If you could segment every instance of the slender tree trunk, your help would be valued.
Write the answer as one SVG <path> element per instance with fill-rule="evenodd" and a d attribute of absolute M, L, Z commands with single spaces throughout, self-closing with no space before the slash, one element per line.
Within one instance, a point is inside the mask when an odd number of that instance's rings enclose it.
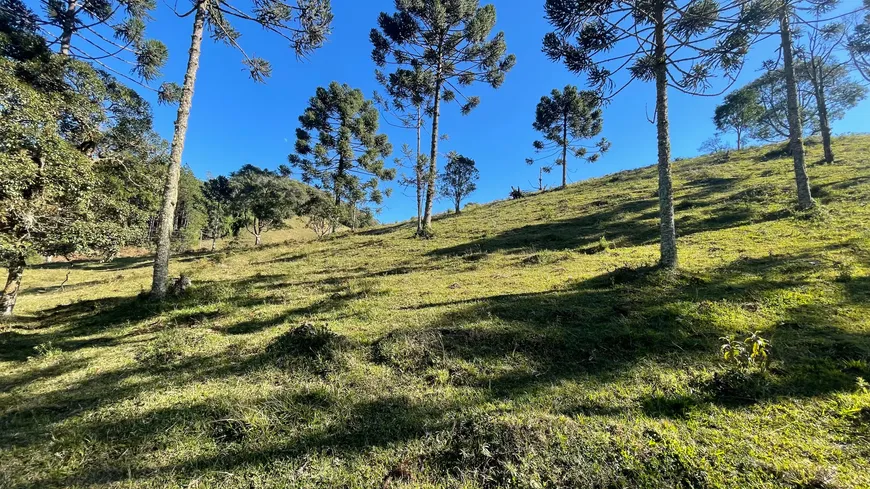
<path fill-rule="evenodd" d="M 416 151 L 415 169 L 416 179 L 417 218 L 417 234 L 420 235 L 423 230 L 423 183 L 424 169 L 421 162 L 421 150 L 423 118 L 422 111 L 422 107 L 418 105 L 417 110 Z"/>
<path fill-rule="evenodd" d="M 562 157 L 562 189 L 566 188 L 567 184 L 567 145 L 568 147 L 567 138 L 567 127 L 568 123 L 567 118 L 567 114 L 563 118 L 563 124 Z"/>
<path fill-rule="evenodd" d="M 214 252 L 216 249 L 216 242 L 217 238 L 216 237 L 212 237 L 211 251 Z"/>
<path fill-rule="evenodd" d="M 539 191 L 543 192 L 542 191 L 544 190 L 543 185 L 543 168 L 539 168 Z"/>
<path fill-rule="evenodd" d="M 811 80 L 814 89 L 819 119 L 824 152 L 824 159 L 826 163 L 833 163 L 834 159 L 833 149 L 832 151 L 831 131 L 824 90 L 824 79 L 821 66 L 816 66 L 815 57 L 810 66 L 812 71 Z"/>
<path fill-rule="evenodd" d="M 11 258 L 8 264 L 8 275 L 6 284 L 0 296 L 0 308 L 3 316 L 12 316 L 16 303 L 25 266 L 25 260 L 23 256 L 19 255 Z"/>
<path fill-rule="evenodd" d="M 677 269 L 678 263 L 670 156 L 669 123 L 667 86 L 668 82 L 667 75 L 664 12 L 664 5 L 659 2 L 655 14 L 655 48 L 656 64 L 655 68 L 656 86 L 656 111 L 657 121 L 659 196 L 661 241 L 660 246 L 660 267 L 667 269 Z"/>
<path fill-rule="evenodd" d="M 199 64 L 207 5 L 204 0 L 199 0 L 194 20 L 189 57 L 176 119 L 169 164 L 164 188 L 163 203 L 158 222 L 158 236 L 157 253 L 155 259 L 151 294 L 152 298 L 161 299 L 166 295 L 168 283 L 170 250 L 173 218 L 177 201 L 182 155 L 194 91 L 196 76 Z"/>
<path fill-rule="evenodd" d="M 742 147 L 741 143 L 742 141 L 742 128 L 739 126 L 736 127 L 737 141 L 737 150 L 740 151 Z"/>
<path fill-rule="evenodd" d="M 261 243 L 261 237 L 262 227 L 259 219 L 255 217 L 253 224 L 253 232 L 255 239 L 255 246 L 259 246 Z"/>
<path fill-rule="evenodd" d="M 437 173 L 438 130 L 439 126 L 441 90 L 442 85 L 441 76 L 441 65 L 439 61 L 436 73 L 436 78 L 432 122 L 431 146 L 429 168 L 427 179 L 427 185 L 425 209 L 423 228 L 423 234 L 425 235 L 431 232 L 432 210 L 435 194 L 435 185 Z"/>
<path fill-rule="evenodd" d="M 801 209 L 811 209 L 815 204 L 811 195 L 809 179 L 806 171 L 805 156 L 802 132 L 803 131 L 797 89 L 793 57 L 792 41 L 788 5 L 784 1 L 780 11 L 780 24 L 781 44 L 786 82 L 790 148 L 793 158 L 798 200 L 798 204 Z"/>
<path fill-rule="evenodd" d="M 459 199 L 457 198 L 455 201 L 455 213 L 458 214 L 461 212 L 461 203 Z"/>
<path fill-rule="evenodd" d="M 69 0 L 66 12 L 61 13 L 62 19 L 62 31 L 59 41 L 60 45 L 59 52 L 63 57 L 70 57 L 72 36 L 73 36 L 75 29 L 76 11 L 78 7 L 78 3 L 77 0 Z"/>

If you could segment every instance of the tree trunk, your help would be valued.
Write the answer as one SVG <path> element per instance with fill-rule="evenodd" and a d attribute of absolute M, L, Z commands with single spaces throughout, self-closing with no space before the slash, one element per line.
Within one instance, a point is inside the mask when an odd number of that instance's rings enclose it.
<path fill-rule="evenodd" d="M 829 164 L 834 162 L 834 156 L 832 148 L 831 131 L 824 90 L 824 79 L 821 66 L 816 65 L 815 58 L 811 63 L 811 81 L 814 89 L 819 119 L 824 152 L 824 161 Z"/>
<path fill-rule="evenodd" d="M 261 239 L 262 227 L 259 219 L 255 217 L 253 224 L 253 232 L 255 239 L 255 246 L 259 246 L 261 243 Z"/>
<path fill-rule="evenodd" d="M 455 204 L 455 213 L 458 214 L 461 212 L 461 203 L 459 199 L 456 199 Z"/>
<path fill-rule="evenodd" d="M 441 74 L 441 66 L 439 62 L 436 74 L 436 79 L 432 123 L 431 146 L 429 168 L 427 179 L 427 185 L 425 209 L 423 228 L 423 235 L 427 235 L 431 232 L 432 210 L 435 194 L 435 185 L 437 173 L 438 130 L 439 126 L 441 90 L 442 85 Z"/>
<path fill-rule="evenodd" d="M 567 184 L 567 145 L 568 147 L 567 138 L 567 127 L 568 123 L 566 114 L 563 118 L 563 124 L 562 157 L 562 189 L 566 188 Z"/>
<path fill-rule="evenodd" d="M 423 122 L 422 107 L 418 105 L 417 110 L 416 153 L 415 168 L 416 182 L 417 216 L 417 234 L 420 235 L 423 230 L 423 183 L 424 169 L 421 163 L 421 151 L 422 129 Z"/>
<path fill-rule="evenodd" d="M 793 58 L 792 40 L 789 17 L 788 5 L 784 2 L 780 10 L 780 24 L 781 44 L 786 82 L 790 148 L 793 158 L 799 209 L 811 209 L 815 204 L 811 195 L 809 180 L 806 170 L 805 157 L 802 132 L 802 124 L 797 89 Z"/>
<path fill-rule="evenodd" d="M 660 267 L 667 269 L 676 269 L 678 264 L 671 169 L 670 160 L 669 122 L 667 84 L 667 68 L 664 11 L 664 5 L 659 2 L 655 14 L 655 48 L 656 64 L 655 68 L 656 86 L 656 102 L 658 157 L 660 224 L 661 241 L 660 246 Z"/>
<path fill-rule="evenodd" d="M 75 30 L 76 10 L 78 8 L 78 4 L 77 0 L 69 0 L 66 12 L 61 13 L 62 21 L 62 30 L 59 42 L 60 43 L 59 54 L 65 57 L 70 57 L 72 36 Z"/>
<path fill-rule="evenodd" d="M 155 299 L 162 299 L 166 295 L 168 283 L 170 250 L 172 227 L 177 200 L 182 156 L 194 90 L 195 81 L 199 63 L 207 5 L 204 0 L 199 0 L 195 15 L 187 68 L 185 76 L 176 120 L 169 165 L 164 188 L 163 202 L 158 223 L 158 236 L 157 253 L 155 258 L 151 293 L 151 297 Z"/>
<path fill-rule="evenodd" d="M 3 316 L 11 316 L 13 312 L 16 303 L 25 265 L 24 257 L 19 255 L 11 258 L 8 264 L 8 276 L 6 284 L 0 296 L 0 307 Z"/>
<path fill-rule="evenodd" d="M 214 252 L 216 249 L 216 242 L 217 238 L 216 237 L 212 237 L 211 251 Z"/>
<path fill-rule="evenodd" d="M 740 151 L 741 149 L 742 134 L 742 130 L 740 126 L 736 126 L 737 144 L 737 150 Z"/>

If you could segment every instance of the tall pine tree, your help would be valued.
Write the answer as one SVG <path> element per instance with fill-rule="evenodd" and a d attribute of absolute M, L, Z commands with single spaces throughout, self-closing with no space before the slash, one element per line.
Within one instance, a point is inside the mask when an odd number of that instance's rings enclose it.
<path fill-rule="evenodd" d="M 586 74 L 590 84 L 600 90 L 605 98 L 613 97 L 634 80 L 654 82 L 656 98 L 655 118 L 657 127 L 660 224 L 660 266 L 673 270 L 678 264 L 672 184 L 668 96 L 669 87 L 692 95 L 708 91 L 711 79 L 719 72 L 732 81 L 739 70 L 755 31 L 756 15 L 743 0 L 729 0 L 721 4 L 715 0 L 644 0 L 639 2 L 618 0 L 547 0 L 545 5 L 546 16 L 555 29 L 544 38 L 544 51 L 552 60 L 563 62 L 571 71 Z M 627 71 L 627 80 L 617 85 L 613 79 L 623 70 Z"/>
<path fill-rule="evenodd" d="M 389 64 L 397 66 L 396 73 L 406 73 L 420 70 L 432 77 L 432 117 L 430 151 L 422 235 L 431 235 L 432 207 L 436 194 L 437 165 L 441 103 L 461 99 L 462 114 L 466 114 L 479 104 L 479 97 L 465 95 L 461 89 L 481 80 L 496 89 L 503 83 L 506 73 L 515 65 L 515 55 L 508 55 L 503 31 L 489 38 L 496 21 L 496 11 L 493 5 L 480 6 L 478 0 L 395 0 L 396 12 L 392 14 L 381 13 L 378 19 L 378 28 L 372 29 L 370 38 L 374 47 L 372 57 L 380 68 Z"/>
<path fill-rule="evenodd" d="M 537 159 L 545 159 L 558 155 L 555 163 L 562 166 L 562 188 L 567 187 L 567 169 L 569 152 L 577 158 L 583 158 L 587 161 L 594 162 L 609 148 L 609 142 L 603 138 L 592 145 L 580 143 L 584 140 L 589 139 L 601 133 L 603 123 L 599 95 L 593 91 L 579 91 L 576 86 L 568 85 L 563 90 L 553 89 L 550 96 L 543 96 L 537 106 L 533 128 L 543 134 L 543 140 L 535 141 L 534 146 L 538 153 L 549 153 Z M 589 149 L 597 150 L 590 154 Z"/>
<path fill-rule="evenodd" d="M 183 83 L 179 90 L 179 104 L 171 147 L 169 167 L 163 191 L 163 201 L 158 223 L 158 239 L 156 256 L 154 261 L 151 296 L 156 299 L 162 299 L 167 293 L 173 218 L 177 201 L 182 156 L 199 64 L 203 36 L 206 28 L 215 40 L 225 42 L 237 50 L 242 56 L 242 61 L 254 81 L 262 82 L 271 75 L 271 66 L 266 60 L 248 55 L 239 43 L 239 32 L 233 28 L 232 21 L 244 21 L 256 24 L 288 41 L 297 56 L 304 56 L 321 46 L 330 31 L 332 16 L 329 0 L 298 0 L 293 4 L 280 0 L 266 0 L 254 2 L 253 8 L 245 10 L 232 4 L 227 0 L 194 0 L 192 9 L 186 12 L 175 12 L 180 17 L 194 16 L 187 67 Z"/>
<path fill-rule="evenodd" d="M 380 115 L 373 102 L 365 98 L 362 92 L 347 85 L 333 82 L 327 88 L 319 87 L 305 111 L 299 118 L 300 126 L 297 130 L 296 152 L 288 157 L 290 165 L 301 172 L 302 180 L 307 183 L 316 182 L 319 188 L 331 191 L 336 206 L 347 204 L 349 219 L 353 224 L 358 205 L 365 202 L 382 203 L 382 194 L 378 185 L 380 181 L 392 180 L 395 176 L 395 170 L 384 167 L 384 158 L 392 154 L 392 148 L 385 134 L 378 134 Z"/>

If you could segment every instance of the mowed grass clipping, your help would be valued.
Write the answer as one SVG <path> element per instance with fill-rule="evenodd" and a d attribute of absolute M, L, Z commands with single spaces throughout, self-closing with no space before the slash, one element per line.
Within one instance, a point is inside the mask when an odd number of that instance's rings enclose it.
<path fill-rule="evenodd" d="M 355 488 L 389 487 L 536 488 L 869 488 L 870 480 L 870 354 L 870 136 L 837 138 L 835 165 L 810 164 L 809 172 L 821 209 L 808 215 L 796 213 L 791 159 L 771 146 L 674 163 L 681 272 L 668 276 L 652 270 L 658 254 L 656 176 L 654 167 L 624 172 L 518 200 L 475 206 L 437 220 L 435 240 L 412 239 L 413 224 L 399 224 L 330 238 L 182 256 L 172 262 L 173 275 L 188 274 L 195 282 L 188 295 L 157 305 L 136 297 L 151 284 L 148 258 L 126 258 L 107 263 L 76 263 L 63 289 L 68 263 L 45 264 L 26 271 L 17 317 L 0 328 L 0 487 Z M 773 343 L 770 369 L 744 371 L 724 365 L 718 352 L 724 335 L 744 337 L 756 331 Z M 809 145 L 809 162 L 821 159 L 821 146 Z"/>

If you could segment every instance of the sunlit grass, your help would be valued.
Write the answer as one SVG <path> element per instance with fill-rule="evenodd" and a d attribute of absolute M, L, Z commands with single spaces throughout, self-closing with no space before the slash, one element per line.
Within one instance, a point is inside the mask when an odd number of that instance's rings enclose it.
<path fill-rule="evenodd" d="M 63 289 L 68 263 L 51 264 L 26 271 L 17 321 L 0 326 L 0 487 L 384 487 L 510 487 L 870 487 L 870 391 L 858 378 L 870 379 L 870 137 L 850 136 L 835 141 L 839 162 L 808 169 L 823 210 L 808 216 L 795 213 L 791 161 L 765 146 L 731 154 L 727 162 L 709 156 L 675 163 L 681 271 L 672 277 L 651 270 L 658 252 L 654 168 L 620 173 L 522 199 L 477 206 L 435 222 L 436 239 L 414 240 L 412 223 L 314 241 L 300 227 L 266 236 L 264 247 L 184 255 L 173 261 L 173 274 L 189 274 L 195 282 L 190 294 L 158 306 L 136 297 L 151 284 L 148 258 L 123 258 L 111 263 L 76 263 Z M 720 337 L 756 332 L 773 341 L 773 361 L 768 371 L 747 373 L 724 367 L 719 357 Z M 820 146 L 809 146 L 809 162 L 820 160 Z"/>

